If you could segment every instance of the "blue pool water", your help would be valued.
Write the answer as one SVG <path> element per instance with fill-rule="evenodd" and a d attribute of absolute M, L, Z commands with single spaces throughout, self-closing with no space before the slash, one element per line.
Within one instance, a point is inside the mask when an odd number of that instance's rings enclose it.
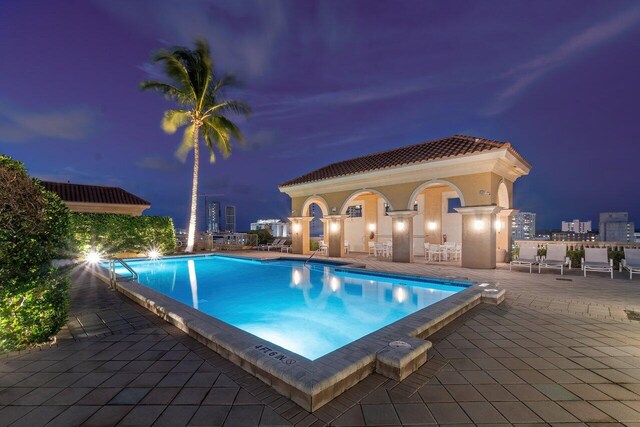
<path fill-rule="evenodd" d="M 469 284 L 460 283 L 444 284 L 424 280 L 340 270 L 336 265 L 309 263 L 305 266 L 299 261 L 261 261 L 218 256 L 168 258 L 154 261 L 146 260 L 131 260 L 127 263 L 138 273 L 140 283 L 205 313 L 312 360 L 316 359 L 351 342 L 460 291 Z M 125 276 L 129 273 L 122 267 L 117 273 Z"/>

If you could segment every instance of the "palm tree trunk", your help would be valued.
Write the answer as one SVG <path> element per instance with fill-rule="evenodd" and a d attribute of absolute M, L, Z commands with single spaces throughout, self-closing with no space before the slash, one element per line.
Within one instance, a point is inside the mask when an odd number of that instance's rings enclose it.
<path fill-rule="evenodd" d="M 187 246 L 184 252 L 192 252 L 194 248 L 196 227 L 197 211 L 197 195 L 198 187 L 199 165 L 199 126 L 195 125 L 193 133 L 194 155 L 194 160 L 193 177 L 192 188 L 191 205 L 190 218 L 188 232 Z"/>

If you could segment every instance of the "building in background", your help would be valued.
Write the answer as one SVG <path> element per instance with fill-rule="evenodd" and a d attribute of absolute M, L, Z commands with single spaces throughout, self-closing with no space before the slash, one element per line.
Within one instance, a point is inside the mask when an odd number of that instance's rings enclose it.
<path fill-rule="evenodd" d="M 531 212 L 520 212 L 513 215 L 512 224 L 512 232 L 513 240 L 533 240 L 536 235 L 536 214 Z"/>
<path fill-rule="evenodd" d="M 556 241 L 575 241 L 596 242 L 598 239 L 598 233 L 594 232 L 583 232 L 563 231 L 558 232 L 552 232 L 551 240 Z"/>
<path fill-rule="evenodd" d="M 600 214 L 599 235 L 600 241 L 607 242 L 633 242 L 635 239 L 634 234 L 635 230 L 634 223 L 629 221 L 628 212 L 606 212 Z"/>
<path fill-rule="evenodd" d="M 587 233 L 592 231 L 592 221 L 580 221 L 579 219 L 575 219 L 572 221 L 562 221 L 562 226 L 561 230 L 564 232 L 581 233 Z"/>
<path fill-rule="evenodd" d="M 310 216 L 314 218 L 311 220 L 309 225 L 310 229 L 310 237 L 322 237 L 324 234 L 324 226 L 321 220 L 323 216 L 322 210 L 313 202 L 310 206 L 309 210 Z"/>
<path fill-rule="evenodd" d="M 215 233 L 219 233 L 221 229 L 221 207 L 219 201 L 208 201 L 206 204 L 206 228 L 207 232 L 211 234 Z"/>
<path fill-rule="evenodd" d="M 269 230 L 274 237 L 289 237 L 289 224 L 278 219 L 259 219 L 255 222 L 251 223 L 250 228 L 252 230 L 258 230 L 265 229 Z"/>
<path fill-rule="evenodd" d="M 226 205 L 225 208 L 225 232 L 236 233 L 236 207 L 232 205 Z"/>
<path fill-rule="evenodd" d="M 634 238 L 636 243 L 640 243 L 640 232 L 634 232 Z"/>

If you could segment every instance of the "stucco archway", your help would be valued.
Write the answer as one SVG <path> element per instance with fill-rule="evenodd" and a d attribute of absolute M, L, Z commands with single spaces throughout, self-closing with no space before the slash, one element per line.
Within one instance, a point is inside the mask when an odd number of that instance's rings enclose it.
<path fill-rule="evenodd" d="M 391 240 L 391 218 L 386 215 L 388 211 L 393 209 L 388 197 L 378 190 L 365 188 L 355 191 L 346 197 L 340 209 L 340 215 L 344 217 L 344 243 L 346 251 L 361 252 L 369 252 L 369 246 L 378 241 L 378 238 L 381 234 L 383 240 Z"/>

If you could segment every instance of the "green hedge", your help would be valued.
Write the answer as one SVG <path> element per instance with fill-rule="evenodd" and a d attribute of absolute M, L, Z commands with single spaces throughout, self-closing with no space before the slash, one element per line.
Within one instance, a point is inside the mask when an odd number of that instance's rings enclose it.
<path fill-rule="evenodd" d="M 65 205 L 56 194 L 47 191 L 35 180 L 30 177 L 22 164 L 4 155 L 0 155 L 0 351 L 18 349 L 30 344 L 45 342 L 63 326 L 67 319 L 69 282 L 67 272 L 52 267 L 52 261 L 62 253 L 68 240 L 68 231 L 69 212 Z"/>
<path fill-rule="evenodd" d="M 157 249 L 164 254 L 172 253 L 175 249 L 175 233 L 172 219 L 168 217 L 152 216 L 134 216 L 114 214 L 80 213 L 71 213 L 71 231 L 73 247 L 78 253 L 83 254 L 93 249 L 110 254 L 125 252 L 135 252 L 142 253 L 152 249 Z"/>

